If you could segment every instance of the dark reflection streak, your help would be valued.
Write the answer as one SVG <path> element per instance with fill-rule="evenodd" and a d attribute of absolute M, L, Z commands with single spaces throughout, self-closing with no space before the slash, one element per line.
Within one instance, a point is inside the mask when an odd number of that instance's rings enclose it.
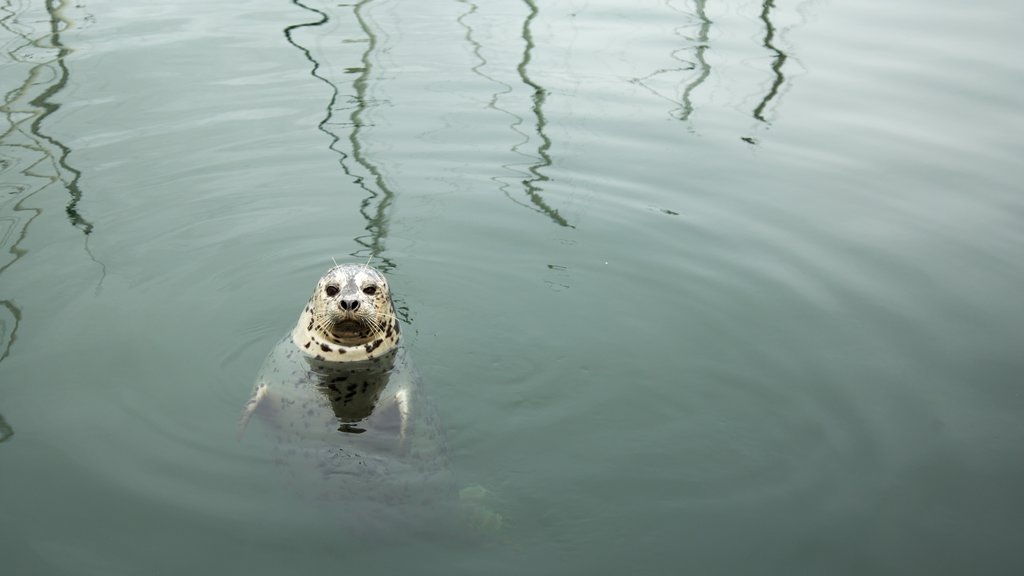
<path fill-rule="evenodd" d="M 9 137 L 14 133 L 19 131 L 19 123 L 12 105 L 26 93 L 41 71 L 41 65 L 33 67 L 25 81 L 17 88 L 5 94 L 4 102 L 0 109 L 6 118 L 9 128 L 0 135 L 0 145 L 9 146 L 28 147 L 23 145 L 8 143 Z M 21 311 L 12 300 L 0 300 L 0 304 L 11 316 L 10 326 L 7 321 L 0 321 L 0 344 L 4 345 L 0 357 L 0 363 L 9 356 L 17 335 L 21 320 Z M 33 212 L 21 226 L 17 239 L 11 244 L 8 252 L 13 256 L 7 263 L 0 267 L 0 275 L 27 252 L 19 247 L 26 237 L 29 226 L 42 213 L 41 209 L 21 207 L 24 200 L 32 194 L 14 203 L 13 212 Z M 30 45 L 34 42 L 17 31 L 8 23 L 14 21 L 17 14 L 9 9 L 10 3 L 1 8 L 6 14 L 0 21 L 0 26 L 14 36 L 25 40 L 24 46 Z M 13 436 L 13 431 L 0 414 L 0 443 Z M 0 236 L 0 245 L 6 245 L 8 237 L 20 223 L 14 218 L 4 218 L 12 224 L 7 234 Z M 40 160 L 22 171 L 27 175 Z M 16 47 L 7 51 L 13 59 L 15 52 L 21 47 Z M 0 166 L 0 175 L 8 167 L 3 162 Z M 16 194 L 23 192 L 27 187 L 18 186 Z M 32 152 L 46 152 L 31 146 Z"/>
<path fill-rule="evenodd" d="M 364 237 L 356 238 L 357 242 L 369 249 L 370 254 L 378 256 L 377 267 L 386 272 L 394 268 L 394 264 L 385 256 L 381 256 L 384 251 L 384 241 L 388 234 L 389 218 L 387 212 L 393 202 L 394 193 L 387 185 L 379 168 L 364 155 L 359 135 L 364 127 L 363 116 L 368 102 L 367 93 L 368 83 L 372 68 L 370 57 L 377 47 L 377 37 L 364 19 L 362 11 L 372 0 L 362 0 L 356 4 L 353 12 L 361 29 L 368 39 L 367 48 L 361 54 L 362 69 L 353 84 L 356 92 L 355 105 L 350 115 L 352 130 L 348 133 L 354 159 L 373 177 L 376 190 L 364 185 L 361 177 L 357 182 L 369 195 L 361 202 L 360 211 L 367 222 L 368 239 Z"/>
<path fill-rule="evenodd" d="M 483 72 L 483 68 L 488 64 L 482 53 L 483 46 L 474 37 L 472 28 L 468 23 L 466 19 L 478 10 L 478 6 L 467 0 L 455 0 L 467 6 L 468 10 L 457 18 L 456 22 L 464 28 L 465 32 L 464 38 L 472 47 L 472 51 L 479 63 L 470 68 L 472 73 L 490 82 L 501 86 L 502 90 L 493 93 L 488 104 L 488 108 L 501 112 L 513 118 L 511 129 L 522 137 L 521 141 L 511 148 L 515 153 L 528 158 L 535 158 L 519 151 L 518 148 L 529 141 L 529 136 L 518 128 L 525 122 L 521 117 L 499 106 L 498 101 L 501 96 L 512 92 L 513 87 Z M 502 182 L 500 188 L 506 196 L 514 201 L 508 191 L 508 184 Z M 515 171 L 512 165 L 504 165 L 503 168 Z"/>
<path fill-rule="evenodd" d="M 683 67 L 659 69 L 646 76 L 632 80 L 662 100 L 680 104 L 679 111 L 675 115 L 679 120 L 687 121 L 695 110 L 692 101 L 692 93 L 704 83 L 711 73 L 711 65 L 707 62 L 705 54 L 709 46 L 709 31 L 712 23 L 706 14 L 705 4 L 707 0 L 695 0 L 695 10 L 700 23 L 700 27 L 695 38 L 684 36 L 693 45 L 683 49 L 673 50 L 669 55 L 672 59 L 682 63 Z M 697 75 L 690 81 L 684 84 L 681 96 L 678 101 L 675 97 L 667 97 L 647 84 L 648 80 L 663 74 L 682 72 L 688 72 L 698 70 Z M 682 51 L 694 51 L 694 61 L 678 56 Z M 665 5 L 675 12 L 684 13 L 666 0 Z M 675 28 L 674 33 L 678 36 L 683 28 Z"/>
<path fill-rule="evenodd" d="M 696 66 L 700 71 L 696 78 L 685 85 L 682 96 L 682 109 L 678 118 L 684 121 L 688 120 L 694 109 L 691 98 L 692 92 L 708 78 L 711 72 L 711 67 L 706 60 L 705 53 L 709 45 L 709 34 L 711 23 L 706 14 L 705 5 L 706 0 L 695 0 L 697 14 L 701 24 L 697 37 L 697 43 L 695 49 Z"/>
<path fill-rule="evenodd" d="M 0 443 L 4 442 L 13 436 L 14 432 L 10 425 L 7 424 L 2 415 L 0 415 Z"/>
<path fill-rule="evenodd" d="M 465 38 L 472 46 L 472 50 L 479 63 L 470 69 L 475 74 L 491 82 L 501 86 L 505 89 L 493 94 L 489 103 L 488 107 L 502 112 L 511 116 L 518 121 L 516 126 L 522 123 L 522 118 L 498 106 L 497 102 L 500 97 L 513 91 L 511 86 L 483 72 L 482 68 L 488 63 L 482 54 L 482 45 L 474 39 L 472 29 L 466 21 L 467 17 L 473 14 L 478 10 L 478 6 L 467 0 L 455 0 L 467 6 L 468 10 L 455 20 L 466 30 Z M 519 132 L 525 138 L 524 142 L 528 140 L 528 136 Z M 512 128 L 518 132 L 517 128 Z"/>
<path fill-rule="evenodd" d="M 764 0 L 760 17 L 765 24 L 766 32 L 762 46 L 775 53 L 771 68 L 774 74 L 774 78 L 771 88 L 753 112 L 754 118 L 766 124 L 770 123 L 764 118 L 764 111 L 767 106 L 777 95 L 785 80 L 782 69 L 788 58 L 786 54 L 772 44 L 775 36 L 775 28 L 770 19 L 770 12 L 774 5 L 774 0 Z"/>
<path fill-rule="evenodd" d="M 17 332 L 21 318 L 20 310 L 9 300 L 0 301 L 0 305 L 8 311 L 13 319 L 13 325 L 8 333 L 7 328 L 4 322 L 0 322 L 0 336 L 8 334 L 7 339 L 3 349 L 0 353 L 0 363 L 9 356 L 11 348 L 17 337 Z M 0 443 L 4 442 L 14 434 L 12 427 L 7 423 L 0 413 Z"/>
<path fill-rule="evenodd" d="M 28 175 L 61 181 L 71 197 L 64 210 L 73 226 L 80 229 L 87 235 L 93 231 L 93 225 L 78 213 L 77 207 L 83 196 L 79 183 L 82 173 L 67 162 L 72 150 L 61 142 L 45 134 L 41 126 L 47 118 L 59 109 L 60 105 L 49 100 L 65 88 L 70 75 L 63 59 L 72 51 L 60 41 L 60 32 L 72 26 L 62 13 L 66 1 L 47 0 L 45 4 L 49 17 L 50 32 L 46 37 L 34 40 L 26 37 L 7 24 L 9 20 L 15 20 L 16 14 L 7 10 L 10 15 L 0 20 L 3 28 L 26 41 L 22 46 L 40 46 L 44 38 L 48 38 L 51 46 L 58 50 L 55 57 L 33 67 L 22 85 L 7 94 L 2 109 L 10 124 L 10 129 L 2 135 L 2 142 L 15 131 L 21 132 L 20 127 L 21 123 L 16 117 L 20 112 L 11 107 L 32 88 L 48 81 L 38 81 L 43 72 L 52 70 L 49 65 L 55 63 L 58 69 L 56 77 L 43 92 L 27 102 L 34 108 L 29 126 L 30 138 L 37 146 L 25 146 L 54 163 L 55 178 L 31 173 L 31 167 L 23 173 Z M 58 159 L 43 145 L 41 140 L 60 150 Z M 62 175 L 65 171 L 73 175 L 66 182 Z M 17 48 L 8 52 L 13 55 Z"/>
<path fill-rule="evenodd" d="M 82 198 L 82 193 L 79 183 L 82 173 L 68 163 L 68 158 L 72 150 L 61 142 L 45 134 L 42 127 L 44 120 L 59 109 L 60 105 L 49 101 L 66 86 L 70 74 L 63 59 L 72 51 L 60 42 L 60 32 L 72 25 L 62 14 L 66 1 L 47 0 L 45 5 L 49 18 L 50 30 L 48 37 L 51 45 L 57 49 L 57 56 L 31 68 L 24 82 L 17 88 L 7 93 L 1 110 L 7 118 L 9 128 L 0 137 L 0 142 L 7 146 L 26 148 L 42 157 L 21 172 L 27 176 L 46 179 L 51 183 L 60 181 L 72 197 L 64 209 L 72 224 L 88 236 L 93 231 L 93 225 L 79 214 L 77 207 Z M 44 185 L 19 200 L 12 209 L 17 212 L 32 212 L 31 216 L 21 225 L 18 237 L 11 245 L 8 251 L 14 257 L 0 268 L 0 274 L 21 258 L 27 252 L 20 248 L 33 221 L 42 213 L 41 209 L 23 207 L 26 200 L 48 186 Z M 51 63 L 57 64 L 56 77 L 43 92 L 27 102 L 35 109 L 28 111 L 16 110 L 16 103 L 34 87 L 48 82 L 40 79 L 44 72 L 52 71 Z M 24 40 L 24 44 L 7 52 L 13 56 L 18 49 L 28 46 L 40 46 L 45 38 L 35 39 L 28 38 L 14 27 L 9 26 L 8 22 L 16 22 L 17 14 L 5 8 L 9 15 L 0 20 L 1 27 Z M 37 173 L 32 169 L 47 160 L 53 163 L 53 175 Z M 29 138 L 31 144 L 16 144 L 8 142 L 10 135 L 21 133 Z M 26 113 L 32 116 L 28 133 L 21 130 L 22 119 Z M 43 143 L 48 143 L 61 151 L 58 158 Z M 64 170 L 73 176 L 65 181 Z M 93 257 L 86 242 L 86 250 L 95 262 Z M 105 266 L 97 261 L 105 271 Z"/>
<path fill-rule="evenodd" d="M 320 64 L 312 55 L 310 51 L 296 41 L 293 37 L 294 32 L 299 29 L 309 27 L 318 27 L 328 22 L 329 18 L 324 12 L 305 5 L 297 0 L 292 0 L 293 4 L 303 9 L 316 14 L 321 17 L 318 21 L 292 25 L 285 27 L 284 32 L 287 42 L 302 52 L 312 65 L 311 75 L 328 85 L 332 91 L 332 95 L 329 104 L 327 115 L 317 126 L 320 130 L 332 138 L 332 147 L 340 139 L 325 128 L 330 118 L 339 94 L 337 87 L 326 78 L 319 74 Z M 344 152 L 340 152 L 344 156 Z"/>
<path fill-rule="evenodd" d="M 62 0 L 58 3 L 54 0 L 47 0 L 46 7 L 50 17 L 50 42 L 59 50 L 55 61 L 60 70 L 58 80 L 52 84 L 41 94 L 29 102 L 33 105 L 44 111 L 36 116 L 31 124 L 31 132 L 58 148 L 61 152 L 58 164 L 73 175 L 70 180 L 64 183 L 71 197 L 65 211 L 73 226 L 79 228 L 87 235 L 92 232 L 93 225 L 79 214 L 77 207 L 82 198 L 82 192 L 79 186 L 81 172 L 68 164 L 67 159 L 71 150 L 62 143 L 44 134 L 40 128 L 44 119 L 59 109 L 60 105 L 48 101 L 66 86 L 70 74 L 63 59 L 72 51 L 60 41 L 60 31 L 71 26 L 70 22 L 63 17 L 62 10 L 67 2 Z M 57 170 L 58 175 L 62 172 Z"/>
<path fill-rule="evenodd" d="M 19 62 L 17 51 L 28 47 L 45 48 L 52 47 L 57 51 L 55 56 L 31 67 L 24 81 L 5 95 L 0 109 L 8 123 L 8 128 L 0 136 L 0 146 L 26 150 L 39 157 L 20 172 L 29 179 L 43 179 L 46 183 L 34 189 L 26 185 L 15 185 L 16 195 L 32 190 L 13 203 L 12 212 L 32 213 L 25 221 L 20 222 L 15 218 L 6 219 L 11 223 L 10 235 L 17 229 L 17 236 L 9 245 L 8 252 L 13 257 L 0 267 L 1 275 L 28 252 L 21 247 L 34 220 L 42 214 L 42 209 L 25 207 L 26 200 L 59 181 L 71 196 L 64 212 L 73 226 L 79 229 L 86 235 L 85 248 L 91 259 L 100 265 L 105 277 L 105 266 L 96 260 L 89 249 L 88 236 L 93 230 L 93 225 L 80 214 L 77 207 L 83 196 L 79 183 L 83 173 L 68 163 L 71 149 L 58 140 L 45 134 L 43 127 L 44 121 L 61 107 L 51 99 L 66 87 L 70 74 L 64 60 L 71 51 L 60 39 L 61 32 L 71 27 L 71 22 L 62 14 L 67 2 L 63 0 L 46 0 L 45 5 L 49 21 L 49 32 L 42 37 L 33 39 L 23 33 L 17 19 L 19 14 L 10 9 L 10 1 L 2 8 L 6 14 L 0 21 L 0 26 L 14 37 L 24 41 L 19 46 L 9 45 L 7 53 L 12 61 Z M 0 354 L 0 362 L 8 357 L 17 338 L 17 332 L 22 320 L 21 311 L 11 299 L 3 299 L 0 304 L 11 316 L 10 327 L 7 322 L 0 323 L 0 330 L 5 335 Z M 39 86 L 46 86 L 43 91 L 28 101 L 29 109 L 21 110 L 18 103 L 29 97 L 30 91 Z M 14 433 L 0 416 L 0 441 L 6 440 Z M 52 166 L 52 171 L 41 172 L 35 169 L 48 163 Z M 27 143 L 16 142 L 20 135 L 26 137 Z M 8 245 L 8 238 L 2 237 L 0 245 Z M 23 126 L 29 117 L 28 130 L 24 130 Z"/>
<path fill-rule="evenodd" d="M 557 224 L 564 227 L 574 228 L 557 210 L 548 205 L 541 194 L 543 190 L 539 184 L 550 180 L 541 170 L 551 165 L 552 161 L 549 152 L 552 142 L 545 132 L 546 124 L 543 107 L 548 92 L 529 77 L 528 70 L 534 45 L 530 27 L 539 12 L 534 0 L 522 0 L 529 8 L 529 13 L 522 26 L 522 36 L 525 42 L 523 57 L 517 68 L 521 81 L 532 89 L 532 110 L 536 119 L 536 132 L 542 141 L 537 151 L 539 162 L 528 167 L 532 177 L 523 181 L 528 196 L 536 211 L 546 215 Z"/>
<path fill-rule="evenodd" d="M 363 117 L 368 101 L 367 95 L 368 82 L 372 67 L 370 56 L 377 45 L 376 36 L 365 21 L 361 10 L 373 0 L 364 0 L 354 5 L 353 13 L 360 28 L 366 35 L 366 48 L 360 57 L 361 67 L 349 71 L 358 71 L 359 75 L 353 83 L 355 94 L 352 101 L 354 105 L 349 116 L 347 139 L 351 148 L 351 155 L 338 147 L 343 138 L 330 129 L 341 92 L 335 82 L 320 73 L 321 65 L 312 52 L 296 41 L 293 36 L 294 32 L 301 28 L 322 26 L 329 21 L 328 15 L 297 0 L 292 0 L 293 4 L 320 17 L 317 21 L 289 26 L 283 30 L 287 41 L 301 51 L 312 65 L 311 75 L 328 85 L 332 91 L 324 119 L 318 124 L 318 128 L 332 140 L 329 148 L 341 156 L 340 165 L 347 176 L 368 195 L 360 202 L 360 211 L 366 222 L 367 235 L 356 237 L 355 241 L 366 249 L 351 254 L 361 258 L 373 255 L 375 266 L 385 272 L 393 270 L 395 265 L 384 253 L 385 249 L 384 242 L 388 233 L 388 210 L 393 202 L 394 193 L 387 185 L 379 168 L 364 155 L 360 135 L 363 125 Z M 373 186 L 369 185 L 365 176 L 357 174 L 352 165 L 352 160 L 372 177 Z"/>
<path fill-rule="evenodd" d="M 519 149 L 530 140 L 530 136 L 519 128 L 524 124 L 524 119 L 516 114 L 499 106 L 498 102 L 501 96 L 508 94 L 513 91 L 512 86 L 483 72 L 483 68 L 488 63 L 482 53 L 483 47 L 474 37 L 472 28 L 467 21 L 467 17 L 473 14 L 478 10 L 478 6 L 466 0 L 456 0 L 468 6 L 468 10 L 455 20 L 465 29 L 465 39 L 472 47 L 472 51 L 479 62 L 470 69 L 474 74 L 502 87 L 503 89 L 493 93 L 488 104 L 488 108 L 504 113 L 512 118 L 511 130 L 520 136 L 521 140 L 512 147 L 512 152 L 532 161 L 537 160 L 537 157 L 523 152 Z M 501 176 L 492 178 L 499 186 L 500 191 L 513 202 L 532 211 L 536 211 L 536 209 L 514 198 L 509 190 L 510 184 Z M 501 166 L 513 173 L 521 173 L 516 164 L 506 164 Z"/>
<path fill-rule="evenodd" d="M 6 309 L 10 314 L 13 321 L 9 333 L 7 331 L 7 327 L 4 322 L 0 322 L 0 334 L 8 334 L 2 351 L 0 351 L 0 362 L 9 356 L 12 347 L 17 338 L 17 333 L 21 320 L 21 311 L 14 303 L 8 300 L 1 300 L 0 306 Z"/>

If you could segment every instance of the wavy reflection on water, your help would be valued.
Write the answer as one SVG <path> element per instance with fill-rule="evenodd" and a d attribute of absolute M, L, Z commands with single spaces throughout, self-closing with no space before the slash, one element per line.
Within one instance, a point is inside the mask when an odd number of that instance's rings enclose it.
<path fill-rule="evenodd" d="M 690 45 L 684 48 L 672 51 L 669 56 L 683 65 L 678 67 L 660 69 L 644 77 L 633 80 L 658 97 L 671 102 L 680 104 L 678 110 L 671 113 L 679 120 L 688 121 L 694 110 L 693 92 L 704 83 L 711 73 L 712 69 L 706 58 L 705 54 L 709 46 L 709 33 L 712 21 L 707 17 L 705 5 L 706 0 L 695 0 L 694 13 L 699 23 L 695 34 L 689 35 L 685 31 L 693 26 L 688 25 L 674 29 L 674 34 L 684 37 Z M 668 74 L 695 72 L 693 78 L 684 82 L 679 99 L 663 94 L 651 86 L 649 81 L 655 77 Z M 689 14 L 677 8 L 670 1 L 666 1 L 666 6 L 672 10 L 684 14 Z M 681 53 L 693 51 L 693 59 L 682 57 Z"/>
<path fill-rule="evenodd" d="M 68 221 L 87 237 L 94 227 L 78 210 L 84 194 L 79 184 L 83 173 L 70 163 L 71 147 L 45 132 L 43 123 L 61 107 L 54 99 L 67 85 L 70 75 L 64 60 L 72 50 L 61 41 L 61 34 L 74 25 L 65 13 L 67 1 L 46 0 L 41 12 L 34 12 L 31 6 L 20 5 L 15 8 L 9 0 L 0 9 L 0 27 L 3 37 L 5 74 L 23 73 L 22 79 L 4 94 L 0 112 L 6 124 L 0 133 L 0 174 L 3 178 L 0 208 L 0 247 L 4 256 L 0 263 L 0 276 L 29 252 L 22 246 L 32 224 L 45 211 L 28 203 L 33 197 L 57 187 L 69 196 L 64 209 Z M 21 310 L 11 297 L 0 300 L 4 315 L 0 325 L 0 362 L 10 355 L 22 319 Z M 14 433 L 0 417 L 0 441 Z M 47 25 L 38 31 L 34 25 L 40 21 Z M 89 250 L 87 238 L 84 249 Z"/>
<path fill-rule="evenodd" d="M 61 107 L 52 100 L 66 86 L 70 75 L 64 60 L 71 50 L 61 42 L 61 33 L 73 25 L 64 14 L 67 1 L 46 0 L 45 7 L 48 30 L 33 38 L 34 30 L 26 34 L 20 30 L 38 20 L 35 16 L 12 12 L 9 1 L 3 10 L 8 14 L 0 20 L 0 27 L 12 36 L 5 54 L 13 65 L 39 62 L 29 67 L 21 84 L 5 94 L 0 110 L 8 125 L 0 137 L 0 148 L 6 149 L 1 167 L 5 170 L 23 163 L 28 165 L 18 171 L 24 179 L 17 184 L 10 184 L 17 199 L 11 210 L 33 212 L 32 216 L 20 226 L 18 238 L 7 250 L 17 258 L 21 255 L 17 246 L 24 238 L 28 225 L 41 211 L 24 207 L 25 200 L 54 184 L 62 185 L 70 197 L 64 209 L 71 224 L 88 235 L 94 226 L 80 214 L 78 207 L 83 195 L 79 184 L 82 174 L 69 163 L 70 148 L 55 138 L 46 134 L 42 128 L 43 121 Z M 7 261 L 0 271 L 9 266 Z"/>
<path fill-rule="evenodd" d="M 520 35 L 524 43 L 523 54 L 516 67 L 517 79 L 530 92 L 530 109 L 533 114 L 532 130 L 524 131 L 521 127 L 527 122 L 523 117 L 498 104 L 500 99 L 514 91 L 513 86 L 483 71 L 489 63 L 483 54 L 483 46 L 476 38 L 469 18 L 479 10 L 479 6 L 468 0 L 456 0 L 468 9 L 455 20 L 465 31 L 464 38 L 470 45 L 477 62 L 471 69 L 472 73 L 489 82 L 500 86 L 499 90 L 491 94 L 487 107 L 511 117 L 512 122 L 509 128 L 521 139 L 510 148 L 514 154 L 529 160 L 524 174 L 521 164 L 502 164 L 503 168 L 518 175 L 528 202 L 516 198 L 510 190 L 510 185 L 507 177 L 493 177 L 493 181 L 497 182 L 502 193 L 513 202 L 530 210 L 542 214 L 561 227 L 575 228 L 560 213 L 545 200 L 541 183 L 549 181 L 549 177 L 542 170 L 552 165 L 552 159 L 549 152 L 552 142 L 546 131 L 547 122 L 543 108 L 547 90 L 531 78 L 528 69 L 535 46 L 531 29 L 532 23 L 539 13 L 536 3 L 531 0 L 523 0 L 529 11 L 520 29 Z M 537 135 L 539 142 L 536 151 L 526 151 L 525 147 L 532 139 L 531 132 Z"/>
<path fill-rule="evenodd" d="M 21 312 L 11 301 L 0 301 L 0 336 L 0 363 L 10 354 L 11 348 L 17 336 L 17 329 L 20 323 Z M 0 442 L 7 441 L 13 434 L 13 430 L 0 413 Z"/>
<path fill-rule="evenodd" d="M 13 436 L 14 432 L 10 425 L 6 421 L 0 413 L 0 443 L 4 442 Z"/>
<path fill-rule="evenodd" d="M 710 78 L 712 67 L 707 58 L 707 51 L 712 48 L 710 34 L 713 22 L 707 13 L 706 0 L 694 0 L 692 11 L 679 9 L 667 0 L 665 4 L 668 8 L 696 22 L 696 31 L 691 33 L 694 23 L 675 28 L 673 33 L 685 38 L 686 46 L 672 51 L 669 55 L 671 59 L 680 62 L 680 66 L 659 69 L 634 81 L 657 97 L 678 104 L 677 108 L 671 112 L 672 116 L 683 121 L 690 120 L 696 109 L 693 99 L 694 93 Z M 790 57 L 777 43 L 778 29 L 771 14 L 776 7 L 774 0 L 763 0 L 758 18 L 765 32 L 760 45 L 771 53 L 771 81 L 756 98 L 757 103 L 750 114 L 755 120 L 764 125 L 771 125 L 766 113 L 771 103 L 777 100 L 788 80 L 783 71 Z M 679 96 L 668 95 L 654 86 L 654 80 L 659 77 L 680 74 L 687 77 L 679 83 Z M 741 139 L 752 144 L 758 143 L 754 138 L 747 136 Z"/>
<path fill-rule="evenodd" d="M 377 47 L 376 35 L 364 16 L 364 10 L 373 0 L 362 0 L 354 4 L 338 4 L 342 7 L 351 7 L 356 26 L 365 37 L 345 40 L 346 45 L 361 44 L 366 47 L 360 51 L 357 65 L 346 67 L 345 72 L 357 74 L 355 79 L 344 84 L 349 84 L 352 92 L 346 104 L 350 105 L 347 122 L 335 122 L 335 111 L 346 109 L 339 104 L 342 97 L 339 78 L 321 73 L 323 67 L 318 56 L 295 40 L 295 32 L 301 29 L 322 27 L 331 21 L 327 13 L 297 0 L 292 0 L 293 4 L 318 16 L 317 21 L 287 26 L 284 31 L 287 41 L 301 51 L 312 65 L 311 74 L 331 88 L 331 97 L 324 117 L 318 125 L 319 129 L 331 138 L 330 149 L 339 154 L 342 170 L 366 194 L 360 203 L 360 211 L 366 223 L 366 234 L 356 236 L 353 240 L 363 248 L 350 254 L 358 258 L 374 258 L 375 266 L 386 272 L 393 270 L 396 264 L 385 254 L 389 223 L 389 210 L 394 200 L 394 191 L 388 186 L 381 170 L 364 152 L 360 135 L 366 125 L 365 114 L 372 103 L 368 95 L 369 80 L 373 70 L 372 55 Z M 346 128 L 343 134 L 336 133 L 334 127 Z M 349 150 L 340 148 L 345 142 Z"/>
<path fill-rule="evenodd" d="M 521 32 L 525 44 L 522 58 L 517 67 L 517 71 L 523 84 L 529 87 L 531 91 L 532 111 L 535 118 L 535 131 L 540 140 L 540 144 L 537 149 L 538 162 L 528 167 L 531 177 L 523 181 L 526 195 L 533 205 L 532 209 L 547 216 L 558 225 L 573 228 L 560 213 L 546 202 L 542 195 L 543 189 L 541 185 L 550 179 L 541 170 L 550 166 L 552 162 L 549 152 L 552 142 L 545 130 L 547 123 L 544 113 L 544 104 L 548 91 L 530 77 L 528 69 L 535 46 L 530 26 L 539 13 L 535 0 L 523 0 L 530 10 L 522 25 Z M 513 149 L 518 152 L 518 145 Z"/>
<path fill-rule="evenodd" d="M 2 315 L 0 315 L 0 362 L 9 356 L 12 347 L 17 338 L 17 332 L 21 319 L 21 311 L 14 303 L 8 300 L 0 301 L 0 311 L 2 311 Z"/>
<path fill-rule="evenodd" d="M 523 122 L 521 117 L 501 107 L 497 103 L 501 96 L 512 92 L 512 86 L 484 72 L 483 68 L 489 64 L 482 53 L 483 47 L 481 43 L 475 39 L 474 31 L 467 18 L 473 15 L 480 9 L 478 5 L 468 0 L 455 0 L 467 6 L 467 10 L 455 20 L 465 31 L 464 39 L 472 46 L 472 51 L 478 62 L 470 69 L 474 74 L 492 83 L 500 85 L 503 89 L 492 94 L 487 107 L 493 109 L 513 117 L 516 121 L 512 129 L 528 139 L 528 135 L 518 131 L 517 126 Z"/>
<path fill-rule="evenodd" d="M 774 77 L 770 87 L 764 97 L 753 111 L 754 118 L 765 123 L 769 123 L 764 116 L 765 107 L 778 95 L 779 91 L 785 80 L 782 70 L 789 56 L 773 44 L 775 36 L 775 27 L 770 18 L 770 13 L 774 5 L 774 0 L 764 0 L 760 17 L 765 26 L 765 36 L 763 42 L 763 46 L 775 54 L 771 66 Z"/>
<path fill-rule="evenodd" d="M 705 53 L 708 48 L 708 41 L 711 22 L 706 14 L 705 5 L 705 0 L 695 0 L 695 11 L 700 23 L 695 40 L 694 51 L 694 66 L 698 72 L 694 79 L 684 85 L 682 96 L 682 108 L 679 114 L 679 119 L 684 121 L 688 120 L 693 111 L 692 92 L 707 79 L 711 72 L 711 67 L 706 58 Z"/>

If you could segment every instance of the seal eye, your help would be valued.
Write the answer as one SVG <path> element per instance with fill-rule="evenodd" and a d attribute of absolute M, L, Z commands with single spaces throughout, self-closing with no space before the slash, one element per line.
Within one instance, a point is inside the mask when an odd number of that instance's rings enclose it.
<path fill-rule="evenodd" d="M 377 291 L 377 287 L 373 285 L 371 285 L 363 288 L 363 293 L 367 295 L 371 296 L 375 295 Z"/>
<path fill-rule="evenodd" d="M 338 294 L 339 290 L 338 286 L 330 285 L 325 288 L 326 295 L 330 296 L 334 296 Z"/>

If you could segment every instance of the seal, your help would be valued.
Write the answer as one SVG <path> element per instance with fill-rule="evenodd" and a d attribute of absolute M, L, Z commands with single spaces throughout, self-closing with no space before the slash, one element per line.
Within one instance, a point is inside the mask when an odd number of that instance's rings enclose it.
<path fill-rule="evenodd" d="M 380 493 L 381 479 L 402 484 L 445 485 L 448 474 L 443 435 L 431 406 L 421 397 L 419 377 L 401 344 L 401 331 L 387 280 L 378 270 L 363 264 L 342 264 L 327 271 L 318 282 L 293 329 L 271 351 L 257 376 L 253 394 L 243 410 L 239 431 L 240 437 L 252 417 L 258 413 L 276 438 L 277 459 L 294 473 L 314 478 L 309 484 L 319 498 L 333 498 L 340 492 L 350 495 L 360 492 L 356 485 L 362 484 L 369 498 Z M 345 490 L 332 481 L 343 477 Z"/>
<path fill-rule="evenodd" d="M 319 501 L 343 499 L 360 506 L 346 506 L 347 514 L 371 501 L 391 507 L 416 503 L 433 507 L 446 501 L 458 500 L 457 513 L 484 527 L 501 526 L 501 516 L 482 506 L 478 487 L 456 491 L 448 466 L 444 436 L 435 411 L 422 392 L 422 383 L 402 344 L 401 331 L 388 282 L 378 270 L 364 264 L 343 264 L 330 269 L 321 277 L 293 329 L 272 349 L 257 377 L 252 396 L 242 412 L 239 435 L 256 413 L 263 417 L 276 440 L 277 459 L 300 484 L 303 492 Z M 439 518 L 434 513 L 426 513 L 433 523 Z M 370 515 L 380 518 L 379 510 Z"/>

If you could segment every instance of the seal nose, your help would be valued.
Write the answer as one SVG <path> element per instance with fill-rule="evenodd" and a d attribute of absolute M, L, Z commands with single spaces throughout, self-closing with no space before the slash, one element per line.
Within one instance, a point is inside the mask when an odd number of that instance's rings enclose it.
<path fill-rule="evenodd" d="M 359 301 L 354 299 L 341 299 L 339 302 L 339 306 L 344 310 L 352 312 L 356 310 L 359 306 Z"/>

